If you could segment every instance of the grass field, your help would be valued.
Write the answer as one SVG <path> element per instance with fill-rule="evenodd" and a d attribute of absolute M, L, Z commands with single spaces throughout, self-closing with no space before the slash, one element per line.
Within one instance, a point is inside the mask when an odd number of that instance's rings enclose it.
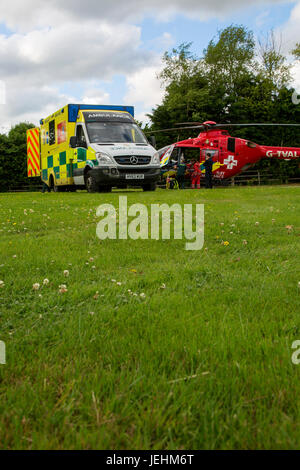
<path fill-rule="evenodd" d="M 0 278 L 4 283 L 0 289 L 0 339 L 6 343 L 6 365 L 0 365 L 0 447 L 7 449 L 281 449 L 299 449 L 300 435 L 300 367 L 291 362 L 293 341 L 300 339 L 300 260 L 300 187 L 279 186 L 191 191 L 115 192 L 111 194 L 55 193 L 0 194 Z M 201 251 L 185 252 L 185 240 L 156 241 L 144 240 L 99 240 L 96 236 L 96 207 L 103 202 L 118 204 L 119 194 L 128 195 L 128 203 L 205 203 L 205 245 Z M 32 289 L 35 283 L 41 284 L 38 290 Z"/>

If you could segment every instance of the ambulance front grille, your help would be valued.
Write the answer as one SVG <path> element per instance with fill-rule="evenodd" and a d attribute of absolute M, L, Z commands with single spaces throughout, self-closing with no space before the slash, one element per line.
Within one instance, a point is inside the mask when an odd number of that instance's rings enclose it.
<path fill-rule="evenodd" d="M 150 156 L 131 155 L 129 156 L 115 156 L 114 158 L 116 162 L 120 165 L 145 165 L 149 164 L 151 160 Z"/>

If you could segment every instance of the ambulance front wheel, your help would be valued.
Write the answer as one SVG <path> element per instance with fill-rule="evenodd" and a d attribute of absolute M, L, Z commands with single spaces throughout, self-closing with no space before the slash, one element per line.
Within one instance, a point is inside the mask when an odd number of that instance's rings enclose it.
<path fill-rule="evenodd" d="M 85 184 L 86 188 L 89 193 L 94 193 L 99 191 L 99 183 L 96 181 L 95 176 L 94 176 L 92 171 L 88 171 L 85 177 Z"/>
<path fill-rule="evenodd" d="M 156 189 L 156 183 L 150 183 L 146 184 L 142 186 L 144 192 L 145 191 L 155 191 Z"/>

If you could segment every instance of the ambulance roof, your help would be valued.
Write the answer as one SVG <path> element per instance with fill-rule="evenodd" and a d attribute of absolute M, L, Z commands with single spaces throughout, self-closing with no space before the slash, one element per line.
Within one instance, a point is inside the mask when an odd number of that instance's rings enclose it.
<path fill-rule="evenodd" d="M 68 104 L 68 122 L 76 122 L 79 110 L 98 110 L 124 111 L 129 113 L 134 118 L 134 106 L 114 105 L 103 105 L 81 104 Z M 53 114 L 45 119 L 41 119 L 40 123 L 42 124 L 56 117 L 57 114 L 64 111 L 65 107 L 58 112 Z"/>

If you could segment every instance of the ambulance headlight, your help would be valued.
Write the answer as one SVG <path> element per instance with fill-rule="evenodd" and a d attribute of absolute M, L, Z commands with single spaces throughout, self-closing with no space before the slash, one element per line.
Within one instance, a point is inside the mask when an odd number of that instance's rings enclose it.
<path fill-rule="evenodd" d="M 98 152 L 96 155 L 98 162 L 101 166 L 101 164 L 104 165 L 111 164 L 112 162 L 112 161 L 111 157 L 107 154 L 103 152 Z"/>
<path fill-rule="evenodd" d="M 153 155 L 152 159 L 152 163 L 155 164 L 160 164 L 160 157 L 158 152 L 157 152 Z"/>

